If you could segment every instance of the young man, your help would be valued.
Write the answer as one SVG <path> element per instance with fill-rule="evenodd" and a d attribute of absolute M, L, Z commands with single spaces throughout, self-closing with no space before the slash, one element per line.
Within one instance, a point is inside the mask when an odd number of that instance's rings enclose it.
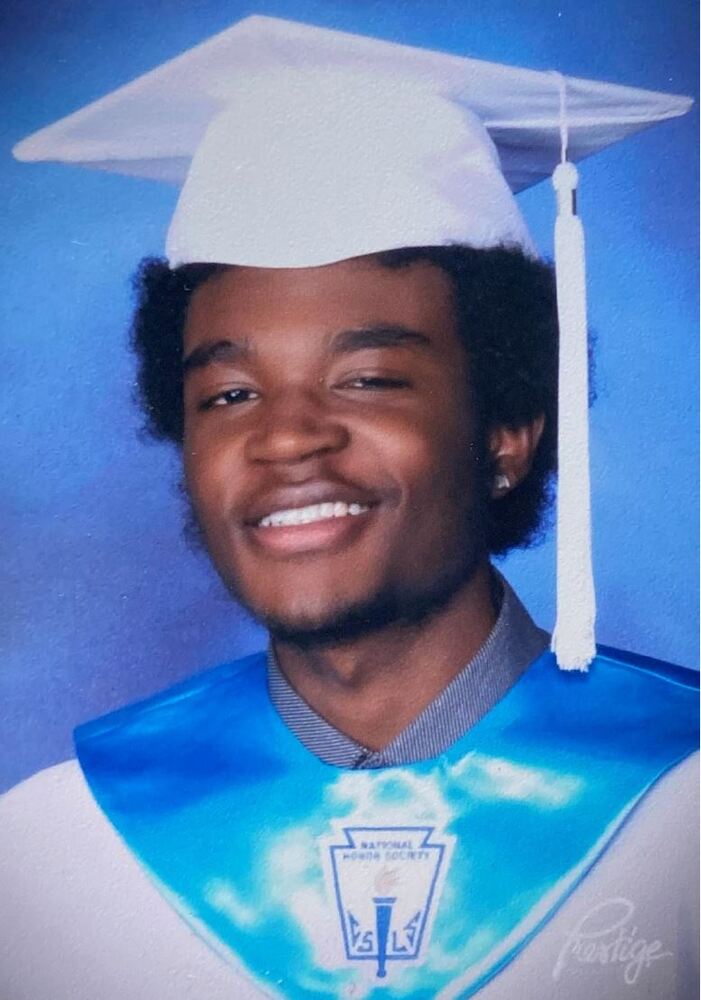
<path fill-rule="evenodd" d="M 135 332 L 144 401 L 154 433 L 181 445 L 189 497 L 202 540 L 227 587 L 271 632 L 269 652 L 231 663 L 77 731 L 78 760 L 43 772 L 9 794 L 1 807 L 7 859 L 3 890 L 11 925 L 4 974 L 11 999 L 140 997 L 394 997 L 629 996 L 694 995 L 694 903 L 686 889 L 693 865 L 695 719 L 692 686 L 684 670 L 609 651 L 600 652 L 588 674 L 559 672 L 542 633 L 488 561 L 537 532 L 555 459 L 557 311 L 551 270 L 531 257 L 528 236 L 488 135 L 477 119 L 427 81 L 370 74 L 377 89 L 367 101 L 368 65 L 363 72 L 283 65 L 244 75 L 196 149 L 169 237 L 168 261 L 143 264 Z M 322 52 L 355 51 L 364 41 L 322 39 Z M 275 51 L 275 26 L 263 25 L 261 46 Z"/>

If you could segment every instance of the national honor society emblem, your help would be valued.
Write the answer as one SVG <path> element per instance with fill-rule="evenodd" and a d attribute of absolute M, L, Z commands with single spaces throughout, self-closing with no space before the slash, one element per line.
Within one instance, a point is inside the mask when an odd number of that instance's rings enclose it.
<path fill-rule="evenodd" d="M 341 827 L 336 837 L 327 839 L 329 889 L 337 908 L 345 958 L 350 962 L 373 962 L 375 977 L 385 979 L 391 962 L 420 962 L 427 947 L 453 845 L 453 838 L 443 835 L 439 837 L 434 826 L 363 826 L 349 825 Z"/>

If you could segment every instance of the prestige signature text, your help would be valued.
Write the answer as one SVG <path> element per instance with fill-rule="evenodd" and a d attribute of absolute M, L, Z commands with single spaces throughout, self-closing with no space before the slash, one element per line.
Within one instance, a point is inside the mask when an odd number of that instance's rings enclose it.
<path fill-rule="evenodd" d="M 662 942 L 656 939 L 649 941 L 638 935 L 638 927 L 632 924 L 636 906 L 625 897 L 613 897 L 598 904 L 585 913 L 567 936 L 553 969 L 552 976 L 555 981 L 559 980 L 567 966 L 573 963 L 603 965 L 619 964 L 622 968 L 624 981 L 629 985 L 635 985 L 642 972 L 660 959 L 672 956 L 672 952 L 664 949 Z"/>

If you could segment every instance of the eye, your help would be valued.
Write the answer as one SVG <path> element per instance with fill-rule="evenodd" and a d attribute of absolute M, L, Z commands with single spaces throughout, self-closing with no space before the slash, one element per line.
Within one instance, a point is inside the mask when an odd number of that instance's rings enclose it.
<path fill-rule="evenodd" d="M 398 377 L 380 376 L 358 376 L 344 382 L 340 388 L 345 388 L 371 390 L 398 389 L 408 387 L 410 383 L 406 380 Z"/>
<path fill-rule="evenodd" d="M 253 390 L 244 388 L 232 388 L 223 391 L 205 400 L 199 405 L 199 409 L 204 411 L 209 410 L 215 407 L 227 407 L 247 402 L 259 397 L 258 393 Z"/>

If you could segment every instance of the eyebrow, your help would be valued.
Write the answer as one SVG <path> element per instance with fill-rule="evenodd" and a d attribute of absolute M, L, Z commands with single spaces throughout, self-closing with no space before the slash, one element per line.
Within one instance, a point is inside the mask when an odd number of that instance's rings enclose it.
<path fill-rule="evenodd" d="M 237 362 L 249 358 L 252 353 L 250 346 L 247 341 L 234 341 L 226 339 L 203 344 L 193 349 L 182 361 L 182 372 L 184 376 L 193 370 L 205 367 L 211 364 Z"/>
<path fill-rule="evenodd" d="M 340 332 L 332 340 L 331 351 L 335 354 L 349 353 L 365 349 L 374 349 L 392 347 L 419 347 L 424 349 L 432 347 L 432 342 L 426 334 L 401 325 L 392 324 L 388 325 L 383 324 L 351 329 Z"/>
<path fill-rule="evenodd" d="M 432 347 L 430 338 L 425 334 L 401 325 L 374 325 L 341 331 L 333 337 L 331 344 L 331 353 L 336 355 L 351 353 L 362 350 L 395 347 L 419 347 L 423 349 Z M 183 377 L 194 370 L 218 363 L 229 364 L 250 359 L 254 353 L 248 341 L 235 341 L 223 339 L 218 341 L 203 344 L 195 348 L 183 359 L 182 366 Z"/>

